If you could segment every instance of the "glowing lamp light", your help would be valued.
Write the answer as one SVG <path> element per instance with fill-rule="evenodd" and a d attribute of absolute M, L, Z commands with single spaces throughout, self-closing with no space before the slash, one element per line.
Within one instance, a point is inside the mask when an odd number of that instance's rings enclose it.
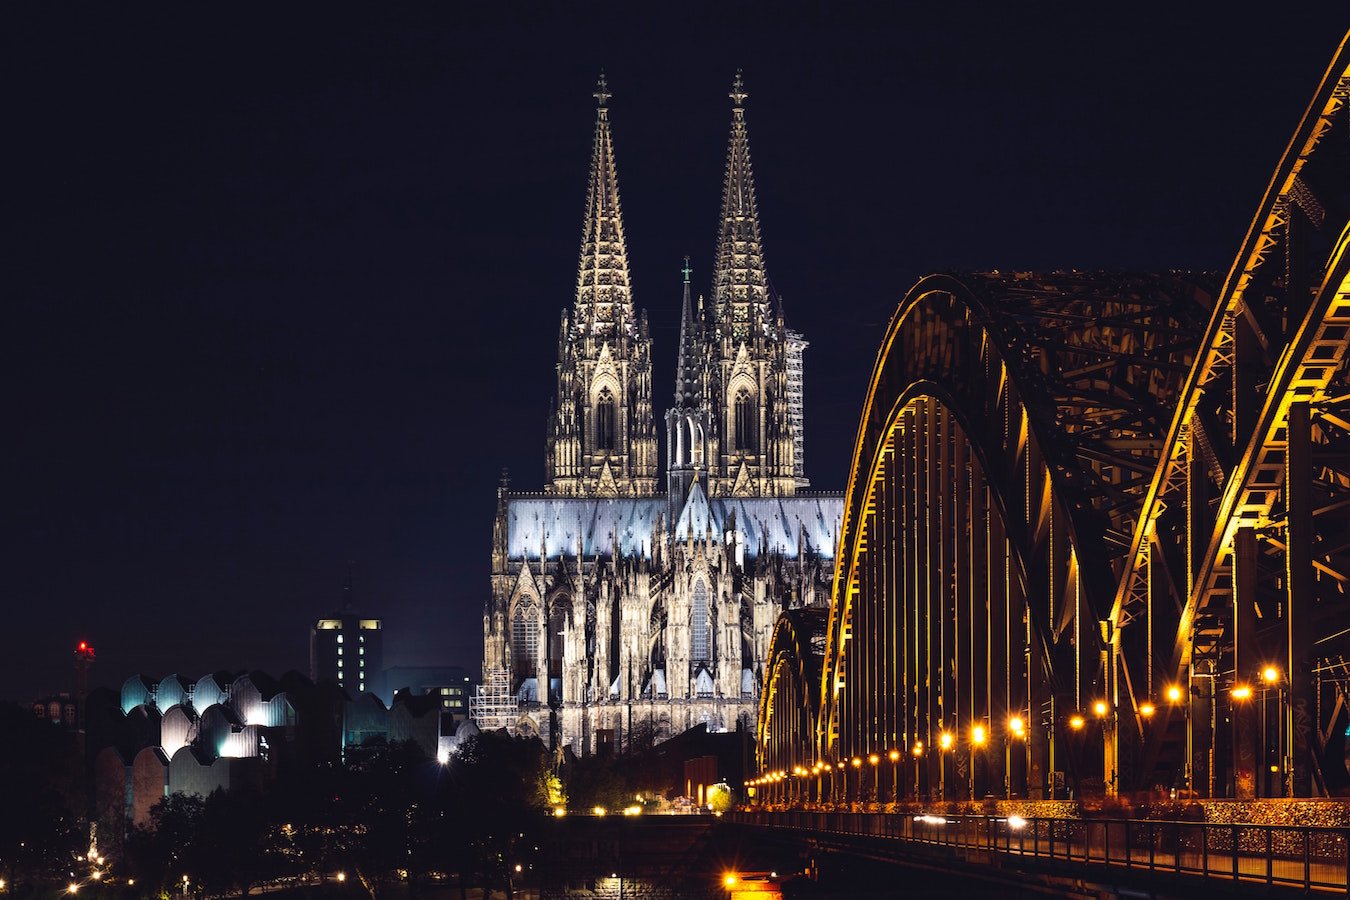
<path fill-rule="evenodd" d="M 913 746 L 912 751 L 913 756 L 917 758 L 922 756 L 924 752 L 924 746 L 921 740 Z"/>
<path fill-rule="evenodd" d="M 1093 711 L 1096 716 L 1103 717 L 1109 712 L 1109 705 L 1103 700 L 1097 700 L 1093 706 Z"/>
<path fill-rule="evenodd" d="M 79 889 L 79 885 L 75 882 L 71 882 L 67 888 L 67 892 L 72 895 L 77 893 Z"/>
<path fill-rule="evenodd" d="M 1253 693 L 1249 685 L 1243 684 L 1239 684 L 1234 686 L 1231 692 L 1232 697 L 1236 700 L 1243 701 L 1249 699 Z"/>
<path fill-rule="evenodd" d="M 854 757 L 851 761 L 851 765 L 855 768 L 860 767 L 862 760 L 858 757 Z"/>
<path fill-rule="evenodd" d="M 897 762 L 900 757 L 900 753 L 898 749 L 893 749 L 889 751 L 888 756 L 889 760 L 893 763 Z"/>
<path fill-rule="evenodd" d="M 608 811 L 604 807 L 600 806 L 593 807 L 593 814 L 598 817 L 604 817 Z"/>
<path fill-rule="evenodd" d="M 344 871 L 340 871 L 336 873 L 336 879 L 339 883 L 343 883 L 346 879 L 346 875 Z"/>
<path fill-rule="evenodd" d="M 1180 686 L 1176 685 L 1172 685 L 1167 688 L 1166 695 L 1170 703 L 1180 703 L 1182 697 L 1182 690 Z"/>
<path fill-rule="evenodd" d="M 1156 712 L 1155 706 L 1150 702 L 1144 702 L 1139 709 L 1140 715 L 1145 718 L 1151 718 Z"/>
<path fill-rule="evenodd" d="M 523 868 L 521 864 L 517 863 L 514 867 L 514 871 L 517 873 L 521 873 Z"/>
<path fill-rule="evenodd" d="M 939 742 L 941 749 L 946 750 L 951 748 L 953 741 L 953 736 L 948 732 L 943 731 L 940 735 Z"/>
<path fill-rule="evenodd" d="M 1019 815 L 1010 815 L 1007 819 L 1007 824 L 1010 829 L 1017 830 L 1024 828 L 1027 824 L 1027 820 Z"/>
<path fill-rule="evenodd" d="M 879 765 L 880 757 L 874 753 L 869 755 L 868 760 L 869 764 L 873 766 Z"/>
<path fill-rule="evenodd" d="M 1279 670 L 1273 666 L 1266 666 L 1262 672 L 1262 679 L 1268 684 L 1274 684 L 1279 680 L 1280 674 Z"/>
<path fill-rule="evenodd" d="M 1072 730 L 1081 730 L 1085 724 L 1085 720 L 1083 716 L 1079 715 L 1073 715 L 1069 720 L 1069 725 Z"/>
<path fill-rule="evenodd" d="M 987 740 L 987 733 L 984 725 L 975 725 L 972 729 L 971 735 L 972 743 L 976 746 L 984 746 Z"/>
<path fill-rule="evenodd" d="M 842 761 L 837 764 L 837 768 L 842 771 L 845 767 L 844 761 L 843 763 Z"/>
<path fill-rule="evenodd" d="M 1021 738 L 1025 736 L 1025 721 L 1019 716 L 1014 716 L 1009 719 L 1009 730 L 1012 735 L 1017 738 Z"/>
<path fill-rule="evenodd" d="M 95 880 L 100 880 L 102 876 L 102 872 L 97 870 L 91 873 L 91 877 Z"/>
<path fill-rule="evenodd" d="M 723 880 L 723 884 L 727 887 L 734 887 L 738 882 L 738 876 L 734 873 L 725 873 Z"/>

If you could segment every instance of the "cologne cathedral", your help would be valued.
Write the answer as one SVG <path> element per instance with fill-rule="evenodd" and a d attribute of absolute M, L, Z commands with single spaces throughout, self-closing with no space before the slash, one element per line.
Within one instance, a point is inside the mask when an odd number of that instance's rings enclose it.
<path fill-rule="evenodd" d="M 493 536 L 492 591 L 484 613 L 485 687 L 475 713 L 480 725 L 538 734 L 552 747 L 582 755 L 627 747 L 634 740 L 660 740 L 703 723 L 711 732 L 751 727 L 755 719 L 772 629 L 784 609 L 828 605 L 842 495 L 809 491 L 803 463 L 802 336 L 786 327 L 782 304 L 767 278 L 752 173 L 741 76 L 731 91 L 732 121 L 709 301 L 693 298 L 686 260 L 672 406 L 665 412 L 665 479 L 658 472 L 658 432 L 652 398 L 652 346 L 646 312 L 635 310 L 604 79 L 595 94 L 598 106 L 574 304 L 562 314 L 558 345 L 557 384 L 546 435 L 546 482 L 541 493 L 500 490 Z"/>

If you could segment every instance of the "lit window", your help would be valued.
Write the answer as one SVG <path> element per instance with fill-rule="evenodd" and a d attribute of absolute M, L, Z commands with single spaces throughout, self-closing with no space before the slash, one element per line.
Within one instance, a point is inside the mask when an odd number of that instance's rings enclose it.
<path fill-rule="evenodd" d="M 359 635 L 358 638 L 360 643 L 364 643 L 364 635 Z"/>
<path fill-rule="evenodd" d="M 364 691 L 365 687 L 364 682 L 359 683 L 359 690 Z"/>
<path fill-rule="evenodd" d="M 450 688 L 441 688 L 439 692 L 443 695 L 449 695 L 452 693 Z"/>
<path fill-rule="evenodd" d="M 344 651 L 342 647 L 338 647 L 337 652 L 338 656 L 342 658 Z"/>
<path fill-rule="evenodd" d="M 365 663 L 364 659 L 363 659 L 359 661 L 359 665 L 363 670 Z"/>
<path fill-rule="evenodd" d="M 601 450 L 612 450 L 615 446 L 615 402 L 613 396 L 606 387 L 601 392 L 596 407 L 595 432 L 596 436 L 595 447 Z"/>
<path fill-rule="evenodd" d="M 344 643 L 344 635 L 340 634 L 337 637 L 337 643 L 340 644 Z"/>
<path fill-rule="evenodd" d="M 360 647 L 359 650 L 359 654 L 363 656 L 364 654 L 364 647 Z"/>
<path fill-rule="evenodd" d="M 707 586 L 700 580 L 695 583 L 691 627 L 691 648 L 692 662 L 696 665 L 703 663 L 710 663 L 712 656 L 710 619 Z"/>

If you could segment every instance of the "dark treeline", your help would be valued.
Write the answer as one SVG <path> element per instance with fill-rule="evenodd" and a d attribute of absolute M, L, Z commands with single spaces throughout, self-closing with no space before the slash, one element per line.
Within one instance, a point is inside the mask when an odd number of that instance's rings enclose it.
<path fill-rule="evenodd" d="M 217 791 L 208 797 L 174 794 L 155 805 L 148 825 L 129 828 L 119 852 L 100 865 L 90 855 L 90 827 L 78 811 L 78 790 L 63 790 L 61 746 L 43 747 L 44 731 L 5 710 L 0 716 L 0 728 L 7 732 L 0 760 L 0 874 L 14 896 L 48 896 L 72 882 L 129 897 L 160 897 L 168 894 L 243 895 L 254 885 L 292 878 L 343 876 L 357 883 L 375 900 L 396 883 L 412 897 L 433 875 L 456 877 L 462 893 L 472 885 L 512 892 L 522 833 L 528 835 L 552 801 L 547 753 L 537 739 L 521 740 L 499 732 L 475 736 L 444 764 L 426 757 L 415 744 L 377 742 L 348 750 L 345 760 L 274 780 L 265 791 Z M 113 842 L 100 837 L 98 854 Z"/>

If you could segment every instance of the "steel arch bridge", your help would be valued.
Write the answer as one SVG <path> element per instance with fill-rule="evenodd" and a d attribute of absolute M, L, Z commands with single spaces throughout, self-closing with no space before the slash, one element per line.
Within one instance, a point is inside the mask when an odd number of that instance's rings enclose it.
<path fill-rule="evenodd" d="M 927 276 L 909 291 L 892 318 L 875 364 L 856 440 L 824 647 L 784 639 L 781 657 L 767 671 L 758 734 L 762 781 L 781 798 L 794 770 L 817 798 L 868 800 L 884 780 L 864 777 L 866 761 L 904 758 L 906 789 L 923 796 L 1052 795 L 1061 779 L 1080 794 L 1164 787 L 1210 796 L 1311 795 L 1347 785 L 1345 685 L 1350 677 L 1350 378 L 1345 357 L 1350 337 L 1350 52 L 1343 43 L 1278 166 L 1226 281 L 1193 272 L 1128 275 L 1074 272 Z M 815 717 L 809 739 L 781 724 L 795 708 Z M 818 707 L 802 702 L 801 676 L 819 670 Z"/>

